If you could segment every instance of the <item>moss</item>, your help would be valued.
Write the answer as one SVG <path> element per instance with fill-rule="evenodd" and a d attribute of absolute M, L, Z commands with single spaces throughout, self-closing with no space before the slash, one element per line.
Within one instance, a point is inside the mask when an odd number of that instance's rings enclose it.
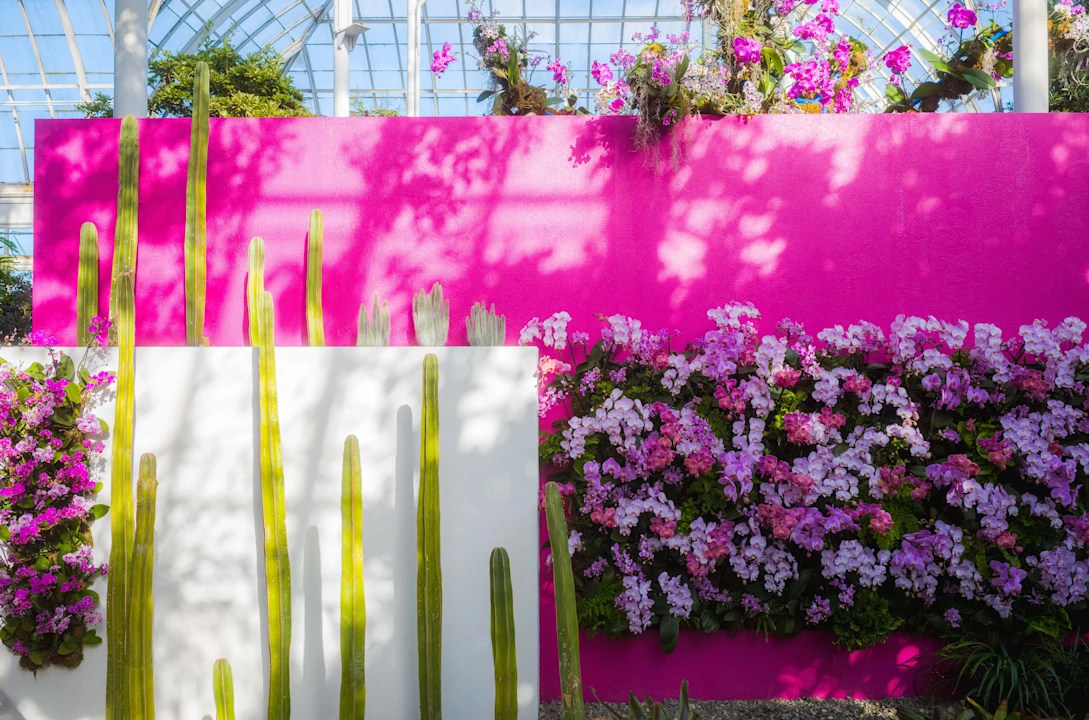
<path fill-rule="evenodd" d="M 833 616 L 835 637 L 836 644 L 849 650 L 861 649 L 884 642 L 890 633 L 897 629 L 904 621 L 892 616 L 887 600 L 871 590 L 862 590 L 856 593 L 853 606 L 840 608 Z"/>
<path fill-rule="evenodd" d="M 626 627 L 626 619 L 624 615 L 616 605 L 616 599 L 623 591 L 623 584 L 618 580 L 612 580 L 601 585 L 599 592 L 591 597 L 580 597 L 577 602 L 577 614 L 579 626 L 591 633 L 603 631 L 608 632 L 619 625 Z"/>

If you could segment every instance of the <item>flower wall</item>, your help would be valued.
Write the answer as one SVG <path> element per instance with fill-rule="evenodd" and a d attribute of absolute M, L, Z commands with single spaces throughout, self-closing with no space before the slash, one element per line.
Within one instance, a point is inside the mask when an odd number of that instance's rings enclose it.
<path fill-rule="evenodd" d="M 513 329 L 564 308 L 576 319 L 573 330 L 593 330 L 594 313 L 638 318 L 649 332 L 665 328 L 676 340 L 673 353 L 714 327 L 705 312 L 733 300 L 752 301 L 769 321 L 789 316 L 814 332 L 867 319 L 886 329 L 899 313 L 997 325 L 1009 337 L 1038 317 L 1054 326 L 1089 307 L 1089 218 L 1075 211 L 1089 205 L 1089 119 L 1076 116 L 959 116 L 763 117 L 690 122 L 678 169 L 649 167 L 644 155 L 632 152 L 631 118 L 520 118 L 212 120 L 209 158 L 207 335 L 213 345 L 244 345 L 246 246 L 252 235 L 265 238 L 267 287 L 277 300 L 277 338 L 283 344 L 306 343 L 304 256 L 310 209 L 325 211 L 325 318 L 329 345 L 354 345 L 358 305 L 377 291 L 390 300 L 394 344 L 408 343 L 411 292 L 441 280 L 458 318 L 476 301 L 495 302 Z M 682 674 L 688 674 L 695 696 L 875 695 L 912 690 L 912 670 L 898 668 L 927 645 L 897 634 L 876 649 L 847 654 L 821 634 L 805 633 L 789 641 L 683 633 L 675 655 L 662 655 L 656 635 L 613 641 L 599 635 L 583 645 L 586 685 L 615 698 L 634 686 L 661 695 L 675 692 Z M 68 343 L 75 337 L 73 304 L 80 223 L 91 218 L 105 237 L 112 236 L 117 182 L 117 122 L 44 121 L 37 127 L 35 322 Z M 184 344 L 183 248 L 188 123 L 161 121 L 142 127 L 137 343 Z M 557 693 L 549 582 L 542 582 L 542 698 Z M 811 428 L 821 408 L 803 406 Z M 774 324 L 759 322 L 757 336 L 775 333 Z M 464 342 L 463 330 L 455 324 L 451 341 Z M 850 522 L 865 526 L 875 517 L 861 515 Z M 950 445 L 946 457 L 969 453 Z"/>

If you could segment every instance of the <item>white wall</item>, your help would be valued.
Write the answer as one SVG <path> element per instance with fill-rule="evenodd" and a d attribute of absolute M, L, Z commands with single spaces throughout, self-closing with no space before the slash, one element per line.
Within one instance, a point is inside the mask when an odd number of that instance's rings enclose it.
<path fill-rule="evenodd" d="M 339 626 L 341 451 L 347 433 L 360 437 L 363 471 L 368 717 L 399 720 L 418 717 L 415 620 L 415 506 L 423 349 L 293 348 L 276 350 L 293 590 L 292 691 L 294 718 L 336 718 L 340 677 Z M 267 657 L 259 478 L 257 474 L 254 354 L 250 349 L 140 348 L 137 353 L 137 416 L 135 452 L 158 455 L 159 487 L 155 589 L 155 658 L 157 714 L 163 719 L 214 716 L 210 668 L 216 657 L 228 657 L 234 670 L 238 719 L 262 717 L 267 695 Z M 491 717 L 494 697 L 489 629 L 488 558 L 492 546 L 505 545 L 512 560 L 522 719 L 537 718 L 538 664 L 536 351 L 516 348 L 437 348 L 440 362 L 441 488 L 444 587 L 443 716 L 455 720 Z M 102 717 L 105 647 L 91 649 L 77 672 L 47 670 L 34 677 L 17 669 L 7 653 L 0 653 L 0 688 L 16 702 L 27 720 L 90 720 Z M 96 528 L 96 554 L 108 557 L 108 522 Z"/>

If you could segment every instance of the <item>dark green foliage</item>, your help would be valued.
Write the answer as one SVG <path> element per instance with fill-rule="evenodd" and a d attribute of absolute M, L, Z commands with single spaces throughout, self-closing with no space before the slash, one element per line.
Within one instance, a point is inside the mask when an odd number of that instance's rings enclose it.
<path fill-rule="evenodd" d="M 32 294 L 30 273 L 13 270 L 9 264 L 3 263 L 0 267 L 0 337 L 16 339 L 26 336 L 32 330 Z"/>
<path fill-rule="evenodd" d="M 577 614 L 580 627 L 585 629 L 592 634 L 603 631 L 614 636 L 627 629 L 627 620 L 614 601 L 623 590 L 621 582 L 614 575 L 609 579 L 600 583 L 595 582 L 585 585 L 577 602 Z"/>
<path fill-rule="evenodd" d="M 153 56 L 148 62 L 149 84 L 154 89 L 149 99 L 148 112 L 150 117 L 188 117 L 192 115 L 193 80 L 197 62 L 203 61 L 209 64 L 209 117 L 303 117 L 311 115 L 303 101 L 303 96 L 290 78 L 283 74 L 283 60 L 273 49 L 267 48 L 242 56 L 230 43 L 230 37 L 220 43 L 208 40 L 193 54 L 164 51 Z M 94 100 L 76 106 L 88 117 L 113 117 L 112 99 L 99 93 Z"/>
<path fill-rule="evenodd" d="M 1089 113 L 1089 79 L 1082 84 L 1071 83 L 1066 85 L 1057 85 L 1052 88 L 1050 96 L 1050 112 L 1083 113 Z"/>
<path fill-rule="evenodd" d="M 855 594 L 854 602 L 851 607 L 843 607 L 833 615 L 836 644 L 851 650 L 861 649 L 885 641 L 888 635 L 899 627 L 905 621 L 892 616 L 887 599 L 870 590 L 861 590 Z"/>

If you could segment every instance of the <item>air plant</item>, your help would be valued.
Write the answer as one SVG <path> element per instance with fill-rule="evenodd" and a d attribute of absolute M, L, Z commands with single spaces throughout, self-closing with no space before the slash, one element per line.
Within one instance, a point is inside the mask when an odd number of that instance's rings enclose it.
<path fill-rule="evenodd" d="M 445 345 L 448 337 L 449 325 L 449 301 L 444 302 L 442 285 L 435 282 L 429 294 L 421 290 L 415 294 L 413 300 L 413 322 L 418 345 L 432 347 L 439 347 Z"/>
<path fill-rule="evenodd" d="M 359 311 L 357 346 L 364 347 L 384 347 L 389 345 L 390 339 L 390 315 L 387 302 L 382 302 L 380 308 L 378 293 L 375 293 L 373 299 L 373 310 L 368 318 L 366 303 L 361 304 Z"/>
<path fill-rule="evenodd" d="M 321 211 L 316 209 L 311 212 L 307 247 L 306 288 L 306 316 L 309 346 L 314 347 L 325 347 L 325 341 L 322 298 L 322 264 L 324 219 Z"/>
<path fill-rule="evenodd" d="M 436 355 L 428 353 L 424 359 L 423 374 L 423 400 L 422 404 L 420 481 L 418 501 L 417 530 L 418 569 L 417 590 L 419 686 L 421 720 L 441 720 L 441 670 L 442 590 L 440 530 L 439 469 L 438 360 Z"/>
<path fill-rule="evenodd" d="M 496 314 L 494 304 L 488 309 L 484 303 L 475 303 L 472 308 L 470 314 L 466 319 L 466 326 L 468 339 L 471 346 L 501 346 L 505 344 L 506 330 L 505 316 Z"/>
<path fill-rule="evenodd" d="M 80 230 L 79 262 L 77 278 L 77 333 L 78 345 L 89 346 L 95 341 L 89 329 L 92 321 L 98 314 L 99 269 L 98 264 L 98 235 L 96 226 L 90 222 L 84 222 Z"/>
<path fill-rule="evenodd" d="M 359 442 L 353 434 L 345 439 L 342 468 L 342 561 L 340 618 L 341 626 L 341 648 L 342 672 L 340 693 L 339 720 L 364 720 L 366 692 L 365 683 L 365 644 L 366 612 L 364 592 L 362 529 L 361 468 Z"/>
<path fill-rule="evenodd" d="M 206 346 L 210 343 L 204 335 L 207 275 L 207 226 L 206 217 L 209 128 L 209 68 L 206 62 L 198 61 L 195 68 L 192 107 L 190 153 L 186 193 L 186 216 L 184 254 L 185 266 L 186 332 L 188 346 Z"/>

